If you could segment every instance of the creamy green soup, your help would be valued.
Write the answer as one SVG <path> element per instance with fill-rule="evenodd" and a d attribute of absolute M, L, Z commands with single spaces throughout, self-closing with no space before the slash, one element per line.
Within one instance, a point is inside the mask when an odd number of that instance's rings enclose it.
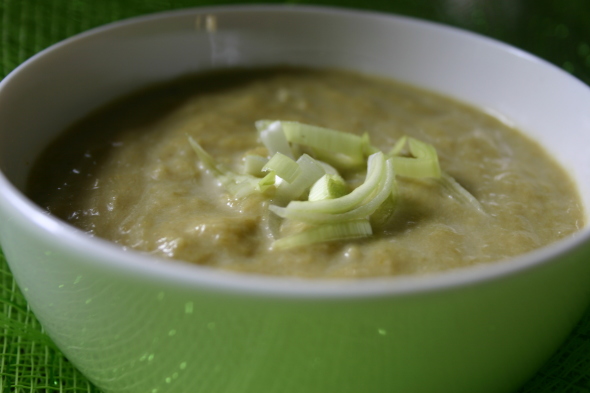
<path fill-rule="evenodd" d="M 69 128 L 40 156 L 29 179 L 28 192 L 31 198 L 53 214 L 93 235 L 111 240 L 121 246 L 150 254 L 235 271 L 304 277 L 362 277 L 422 274 L 501 260 L 547 245 L 583 227 L 582 205 L 570 178 L 537 144 L 494 117 L 454 100 L 389 80 L 336 70 L 317 70 L 285 67 L 264 69 L 224 71 L 187 77 L 136 92 L 92 113 Z M 370 238 L 317 244 L 283 250 L 271 249 L 274 233 L 270 225 L 277 221 L 267 209 L 272 200 L 262 193 L 236 199 L 219 186 L 214 178 L 201 169 L 186 136 L 192 136 L 218 161 L 238 171 L 246 153 L 266 154 L 259 144 L 254 122 L 260 119 L 281 119 L 328 127 L 359 135 L 367 131 L 373 144 L 387 151 L 404 134 L 434 145 L 438 153 L 441 166 L 480 202 L 483 214 L 452 197 L 436 182 L 398 177 L 399 203 L 392 219 Z"/>

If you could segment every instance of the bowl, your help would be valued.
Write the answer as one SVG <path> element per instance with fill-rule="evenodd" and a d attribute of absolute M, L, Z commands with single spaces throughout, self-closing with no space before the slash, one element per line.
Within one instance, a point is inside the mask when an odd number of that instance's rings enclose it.
<path fill-rule="evenodd" d="M 590 206 L 590 88 L 550 64 L 507 45 L 457 29 L 394 15 L 316 7 L 274 6 L 229 6 L 183 10 L 131 19 L 95 29 L 52 46 L 25 62 L 0 83 L 0 240 L 11 269 L 33 311 L 56 344 L 79 370 L 105 392 L 321 392 L 454 392 L 510 392 L 525 382 L 560 345 L 590 303 L 590 230 L 587 225 L 580 232 L 547 247 L 504 262 L 455 270 L 430 276 L 341 280 L 307 280 L 235 274 L 179 262 L 158 260 L 87 235 L 49 215 L 23 195 L 24 182 L 36 156 L 64 127 L 106 102 L 145 85 L 200 70 L 225 67 L 282 64 L 346 68 L 390 77 L 466 101 L 514 124 L 547 149 L 577 182 L 587 213 Z"/>

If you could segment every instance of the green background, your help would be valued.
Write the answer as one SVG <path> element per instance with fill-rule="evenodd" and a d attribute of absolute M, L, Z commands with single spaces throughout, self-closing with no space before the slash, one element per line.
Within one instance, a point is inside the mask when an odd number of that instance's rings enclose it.
<path fill-rule="evenodd" d="M 463 28 L 501 40 L 537 55 L 561 67 L 586 83 L 590 85 L 590 0 L 362 0 L 294 1 L 270 1 L 265 3 L 312 4 L 364 9 L 401 14 L 435 21 Z M 29 57 L 52 44 L 82 31 L 110 22 L 139 15 L 166 10 L 207 5 L 232 4 L 236 1 L 166 0 L 0 0 L 0 79 Z M 87 380 L 72 367 L 43 332 L 42 328 L 28 308 L 12 277 L 5 260 L 0 251 L 0 388 L 0 392 L 99 392 Z M 518 393 L 590 393 L 590 309 L 562 347 L 530 381 L 520 389 Z M 260 3 L 252 0 L 240 3 Z"/>

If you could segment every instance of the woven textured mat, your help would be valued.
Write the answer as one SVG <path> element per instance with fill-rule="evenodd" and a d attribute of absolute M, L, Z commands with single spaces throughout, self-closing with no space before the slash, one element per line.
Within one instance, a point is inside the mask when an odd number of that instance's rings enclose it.
<path fill-rule="evenodd" d="M 294 0 L 287 3 L 335 5 L 398 13 L 432 20 L 464 28 L 502 40 L 536 54 L 567 70 L 585 82 L 590 84 L 590 10 L 590 2 L 586 0 L 452 0 L 330 0 L 318 2 Z M 185 7 L 229 3 L 229 1 L 173 0 L 0 0 L 0 78 L 37 52 L 58 41 L 85 30 L 106 23 L 137 15 Z M 32 313 L 17 286 L 0 251 L 0 382 L 0 392 L 99 392 L 64 357 L 48 337 Z M 527 384 L 518 393 L 590 393 L 590 309 L 561 348 Z"/>

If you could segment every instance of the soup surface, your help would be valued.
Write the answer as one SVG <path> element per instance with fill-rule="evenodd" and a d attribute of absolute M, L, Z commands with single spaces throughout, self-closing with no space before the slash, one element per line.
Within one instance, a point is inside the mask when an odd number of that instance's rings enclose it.
<path fill-rule="evenodd" d="M 419 274 L 502 260 L 542 246 L 574 232 L 583 225 L 581 203 L 569 178 L 539 146 L 492 116 L 456 101 L 388 80 L 343 71 L 282 68 L 226 71 L 187 77 L 137 92 L 98 110 L 72 126 L 46 150 L 35 165 L 27 190 L 32 199 L 55 215 L 93 235 L 112 240 L 122 246 L 156 255 L 237 271 L 305 277 L 359 277 Z M 438 153 L 442 170 L 451 175 L 481 203 L 483 213 L 449 195 L 436 182 L 397 177 L 401 197 L 392 220 L 371 238 L 318 244 L 284 250 L 272 250 L 273 233 L 269 228 L 268 197 L 257 194 L 239 200 L 227 194 L 206 171 L 200 169 L 196 156 L 186 138 L 191 135 L 217 160 L 237 170 L 247 152 L 261 152 L 254 123 L 261 118 L 298 121 L 357 134 L 369 133 L 372 144 L 386 151 L 404 134 L 434 145 Z"/>

